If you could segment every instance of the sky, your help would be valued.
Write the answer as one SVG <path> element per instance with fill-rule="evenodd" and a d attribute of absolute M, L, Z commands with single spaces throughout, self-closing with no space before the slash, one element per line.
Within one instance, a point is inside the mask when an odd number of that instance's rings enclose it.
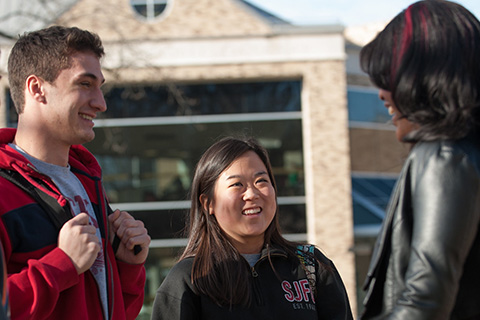
<path fill-rule="evenodd" d="M 390 20 L 409 5 L 416 1 L 396 0 L 245 0 L 263 9 L 272 13 L 289 22 L 302 25 L 335 24 L 340 24 L 346 27 L 357 26 L 367 24 L 371 22 L 386 22 Z M 480 0 L 459 0 L 454 2 L 456 2 L 462 5 L 472 12 L 476 17 L 480 19 Z"/>

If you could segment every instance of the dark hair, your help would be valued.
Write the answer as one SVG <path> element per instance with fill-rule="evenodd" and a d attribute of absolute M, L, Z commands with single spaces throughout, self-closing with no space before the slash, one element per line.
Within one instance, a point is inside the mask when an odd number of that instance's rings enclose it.
<path fill-rule="evenodd" d="M 248 151 L 253 151 L 259 156 L 266 168 L 274 189 L 277 193 L 275 181 L 267 151 L 253 138 L 240 139 L 240 138 L 227 137 L 220 140 L 214 144 L 203 154 L 196 167 L 191 190 L 191 207 L 187 232 L 189 237 L 188 243 L 180 259 L 194 256 L 192 271 L 192 282 L 198 291 L 208 296 L 216 303 L 220 305 L 249 304 L 251 297 L 249 277 L 251 272 L 248 264 L 222 231 L 214 215 L 210 215 L 200 201 L 200 195 L 206 195 L 210 204 L 213 200 L 215 183 L 222 172 L 226 169 L 238 158 Z M 278 205 L 277 210 L 271 223 L 265 231 L 264 242 L 266 247 L 279 246 L 285 249 L 289 255 L 294 256 L 295 244 L 288 241 L 281 236 L 278 218 Z"/>
<path fill-rule="evenodd" d="M 14 103 L 18 114 L 23 112 L 25 102 L 24 93 L 26 79 L 31 75 L 37 75 L 49 83 L 53 83 L 56 79 L 61 70 L 69 68 L 71 64 L 70 56 L 77 52 L 92 52 L 100 59 L 104 54 L 104 50 L 100 38 L 96 34 L 74 27 L 69 28 L 60 26 L 54 26 L 29 33 L 20 36 L 12 49 L 8 61 L 8 71 L 11 94 Z"/>
<path fill-rule="evenodd" d="M 392 93 L 394 103 L 403 116 L 412 122 L 419 124 L 419 129 L 406 136 L 406 141 L 449 139 L 459 139 L 476 130 L 479 124 L 480 112 L 480 96 L 479 92 L 480 80 L 480 23 L 470 12 L 459 4 L 442 0 L 426 0 L 414 3 L 394 18 L 377 37 L 361 50 L 360 61 L 362 69 L 368 74 L 375 85 Z"/>

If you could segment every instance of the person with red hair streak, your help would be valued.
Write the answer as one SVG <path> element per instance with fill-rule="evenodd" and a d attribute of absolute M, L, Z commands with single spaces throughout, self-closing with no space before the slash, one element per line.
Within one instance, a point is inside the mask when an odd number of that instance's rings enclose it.
<path fill-rule="evenodd" d="M 480 23 L 475 16 L 459 4 L 442 0 L 427 0 L 414 3 L 395 17 L 360 53 L 361 67 L 380 89 L 379 96 L 392 116 L 398 140 L 411 146 L 411 150 L 398 179 L 376 244 L 365 284 L 366 294 L 362 319 L 436 319 L 480 319 L 480 232 Z"/>

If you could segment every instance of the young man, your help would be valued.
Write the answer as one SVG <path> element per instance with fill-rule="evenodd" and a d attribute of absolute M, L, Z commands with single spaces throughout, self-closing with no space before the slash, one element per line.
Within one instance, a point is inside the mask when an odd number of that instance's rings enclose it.
<path fill-rule="evenodd" d="M 127 212 L 117 210 L 110 215 L 101 180 L 101 168 L 91 153 L 81 145 L 94 139 L 93 121 L 98 113 L 106 111 L 106 104 L 100 88 L 104 81 L 99 59 L 105 54 L 101 42 L 97 35 L 84 30 L 55 26 L 21 36 L 11 51 L 8 63 L 9 78 L 12 97 L 18 116 L 18 129 L 0 129 L 0 169 L 17 180 L 23 180 L 27 187 L 55 200 L 54 205 L 49 206 L 5 177 L 0 178 L 0 239 L 3 245 L 8 273 L 8 286 L 12 319 L 135 319 L 143 303 L 145 272 L 143 265 L 147 256 L 150 238 L 142 222 L 134 220 Z M 59 207 L 70 216 L 55 225 L 56 218 L 48 214 L 50 207 Z M 117 251 L 112 246 L 114 235 L 121 241 Z"/>

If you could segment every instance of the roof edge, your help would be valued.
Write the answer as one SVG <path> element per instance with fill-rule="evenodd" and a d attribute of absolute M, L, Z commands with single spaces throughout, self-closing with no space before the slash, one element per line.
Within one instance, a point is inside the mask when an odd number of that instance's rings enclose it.
<path fill-rule="evenodd" d="M 290 22 L 275 15 L 270 12 L 263 9 L 245 0 L 235 0 L 235 2 L 236 2 L 247 10 L 251 12 L 259 18 L 270 25 L 291 25 L 291 23 Z"/>

